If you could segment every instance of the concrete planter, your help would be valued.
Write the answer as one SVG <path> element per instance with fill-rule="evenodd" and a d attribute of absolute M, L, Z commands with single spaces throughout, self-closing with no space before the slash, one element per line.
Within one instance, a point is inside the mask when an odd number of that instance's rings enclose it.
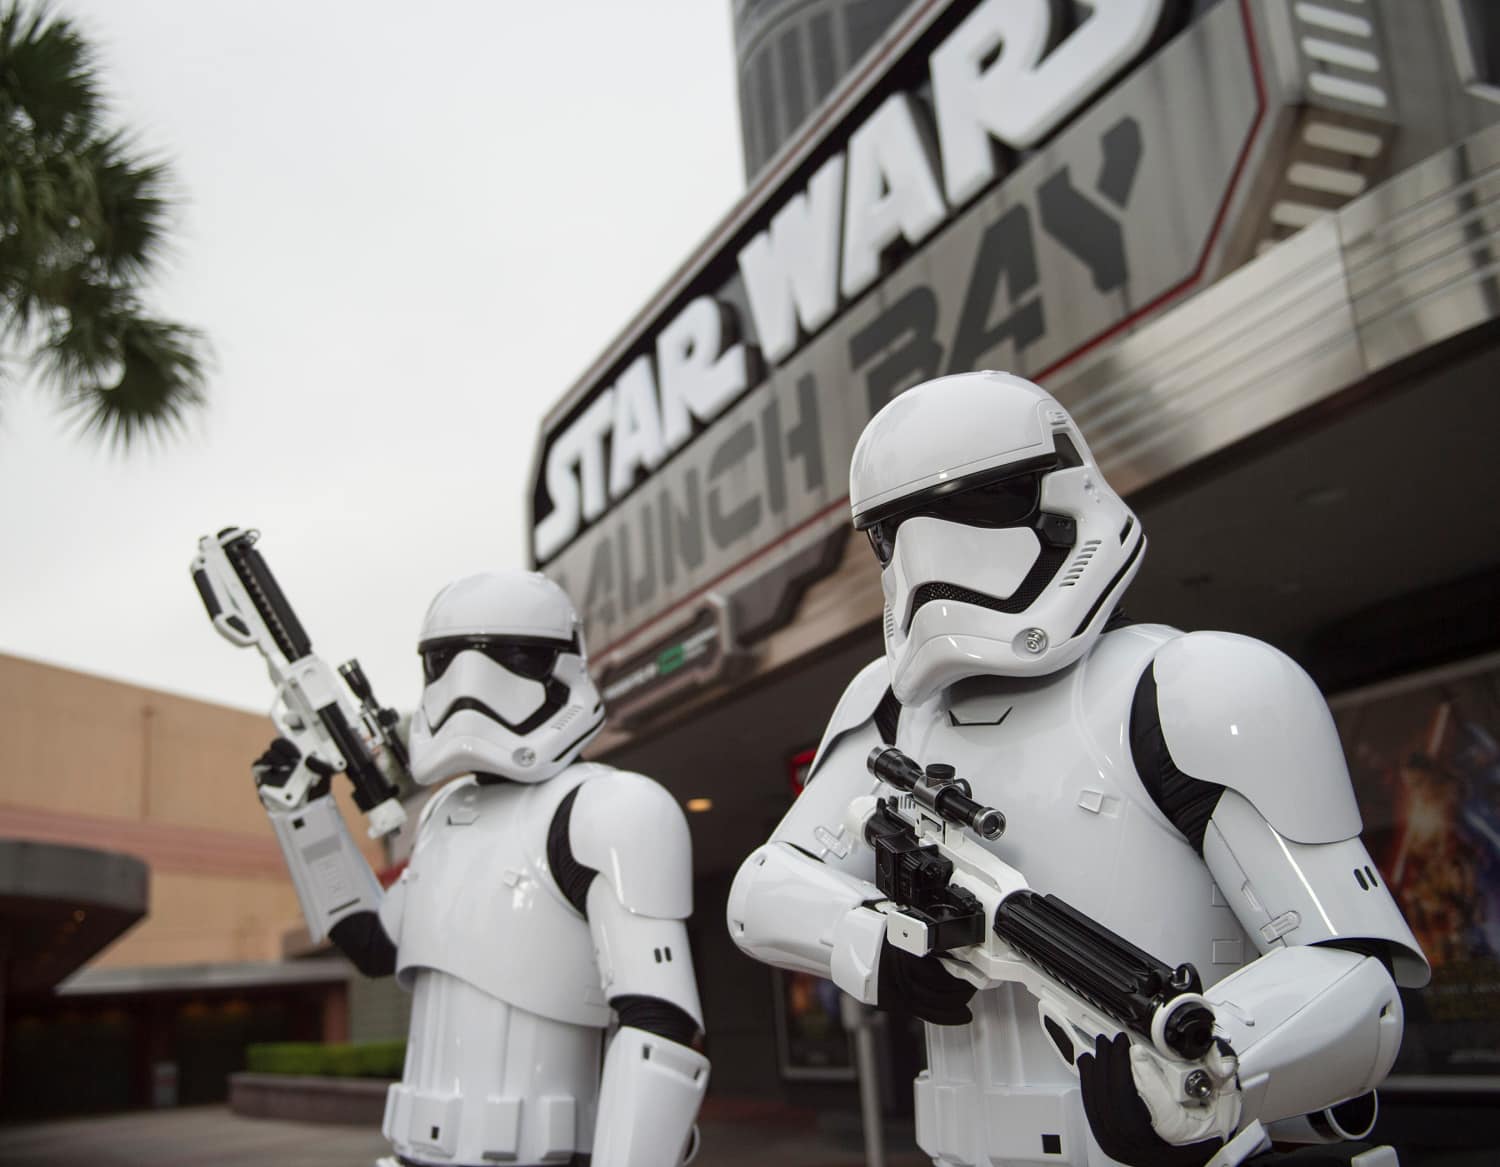
<path fill-rule="evenodd" d="M 242 1116 L 379 1127 L 383 1118 L 387 1090 L 392 1082 L 382 1079 L 364 1079 L 241 1072 L 230 1075 L 230 1109 Z"/>

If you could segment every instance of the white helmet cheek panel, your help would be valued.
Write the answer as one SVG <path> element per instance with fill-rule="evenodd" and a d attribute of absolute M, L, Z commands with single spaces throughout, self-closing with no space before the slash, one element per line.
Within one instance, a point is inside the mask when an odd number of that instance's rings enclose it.
<path fill-rule="evenodd" d="M 990 612 L 965 604 L 935 602 L 924 605 L 894 652 L 889 651 L 893 693 L 902 704 L 918 704 L 929 699 L 941 689 L 965 677 L 982 674 L 1033 676 L 1049 673 L 1077 659 L 1090 642 L 1082 637 L 1035 655 L 1025 650 L 1025 616 Z M 988 625 L 994 636 L 978 635 Z"/>
<path fill-rule="evenodd" d="M 567 687 L 567 700 L 540 725 L 523 736 L 475 709 L 463 708 L 451 713 L 436 732 L 432 731 L 425 700 L 412 720 L 410 749 L 414 779 L 423 786 L 469 772 L 495 774 L 520 782 L 541 782 L 555 775 L 572 762 L 603 725 L 604 715 L 600 695 L 576 656 L 564 654 L 554 676 Z"/>
<path fill-rule="evenodd" d="M 1025 527 L 987 529 L 957 524 L 930 517 L 916 517 L 903 522 L 898 531 L 892 558 L 881 581 L 900 628 L 910 625 L 914 595 L 925 583 L 953 584 L 1003 601 L 1014 594 L 1037 560 L 1041 549 L 1035 530 Z"/>
<path fill-rule="evenodd" d="M 442 729 L 455 704 L 465 700 L 478 702 L 512 725 L 519 725 L 538 710 L 546 699 L 546 688 L 542 682 L 516 675 L 475 649 L 459 653 L 444 673 L 424 690 L 421 703 L 429 725 Z"/>
<path fill-rule="evenodd" d="M 462 710 L 452 716 L 437 734 L 433 734 L 424 711 L 419 711 L 412 721 L 410 749 L 413 777 L 419 784 L 428 785 L 465 772 L 504 773 L 515 767 L 515 754 L 524 744 L 522 739 L 475 711 Z"/>

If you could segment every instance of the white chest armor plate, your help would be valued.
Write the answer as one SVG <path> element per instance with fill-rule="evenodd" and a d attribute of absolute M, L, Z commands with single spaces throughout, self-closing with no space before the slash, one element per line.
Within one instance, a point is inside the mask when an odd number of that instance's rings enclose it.
<path fill-rule="evenodd" d="M 972 785 L 974 798 L 1005 813 L 1007 830 L 991 847 L 1038 891 L 1056 895 L 1170 965 L 1192 961 L 1207 987 L 1257 955 L 1196 852 L 1155 808 L 1136 774 L 1129 746 L 1130 706 L 1141 672 L 1171 630 L 1140 625 L 1110 633 L 1079 664 L 1049 677 L 1024 680 L 989 678 L 962 683 L 927 705 L 904 710 L 896 744 L 922 764 L 949 763 Z M 951 1164 L 1109 1164 L 1088 1136 L 1076 1079 L 1042 1032 L 1034 999 L 1016 985 L 978 993 L 972 1002 L 973 1024 L 957 1027 L 927 1026 L 929 1067 L 916 1081 L 918 1140 L 925 1151 Z"/>
<path fill-rule="evenodd" d="M 395 940 L 398 949 L 397 974 L 404 986 L 412 987 L 414 969 L 427 968 L 444 972 L 501 1001 L 548 1019 L 598 1028 L 608 1025 L 611 1015 L 602 991 L 588 925 L 561 896 L 546 863 L 547 835 L 557 805 L 576 786 L 601 768 L 580 762 L 546 783 L 479 785 L 466 778 L 453 790 L 439 795 L 443 800 L 424 824 L 396 893 L 404 896 Z"/>

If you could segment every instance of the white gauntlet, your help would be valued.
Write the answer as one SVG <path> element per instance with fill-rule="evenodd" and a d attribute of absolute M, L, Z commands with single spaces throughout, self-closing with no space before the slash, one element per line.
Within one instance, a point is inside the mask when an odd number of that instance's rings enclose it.
<path fill-rule="evenodd" d="M 309 931 L 314 941 L 324 938 L 335 923 L 360 911 L 378 911 L 383 895 L 380 885 L 347 829 L 332 795 L 324 794 L 293 810 L 267 810 L 294 884 Z"/>

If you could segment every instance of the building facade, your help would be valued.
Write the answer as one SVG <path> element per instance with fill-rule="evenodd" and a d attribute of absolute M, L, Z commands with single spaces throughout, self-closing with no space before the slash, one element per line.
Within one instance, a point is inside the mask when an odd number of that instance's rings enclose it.
<path fill-rule="evenodd" d="M 1040 381 L 1073 411 L 1105 472 L 1138 513 L 1152 543 L 1126 606 L 1135 618 L 1257 635 L 1301 660 L 1333 699 L 1366 818 L 1366 838 L 1438 963 L 1434 986 L 1410 1001 L 1407 1045 L 1390 1096 L 1477 1098 L 1500 1086 L 1500 749 L 1499 534 L 1489 436 L 1500 423 L 1492 382 L 1500 303 L 1494 256 L 1500 222 L 1500 98 L 1494 13 L 1469 0 L 1218 0 L 1022 5 L 999 0 L 927 0 L 910 5 L 685 265 L 550 412 L 538 437 L 531 501 L 533 561 L 574 595 L 613 719 L 594 754 L 653 775 L 696 809 L 697 938 L 717 1089 L 766 1092 L 849 1075 L 843 1040 L 817 985 L 798 984 L 740 958 L 724 934 L 722 907 L 732 873 L 795 797 L 798 773 L 847 679 L 882 650 L 878 565 L 847 524 L 847 461 L 864 422 L 897 392 L 940 373 L 999 367 Z M 912 1060 L 894 1047 L 894 1077 Z"/>
<path fill-rule="evenodd" d="M 248 766 L 275 734 L 269 718 L 0 654 L 0 876 L 8 854 L 41 870 L 40 854 L 61 874 L 40 897 L 34 879 L 18 882 L 30 894 L 26 906 L 4 895 L 8 942 L 29 936 L 11 918 L 53 912 L 34 946 L 41 955 L 56 939 L 57 962 L 34 976 L 17 977 L 19 953 L 12 953 L 0 1061 L 0 1115 L 37 1115 L 223 1098 L 228 1073 L 240 1067 L 248 1041 L 343 1039 L 349 1031 L 349 967 L 339 958 L 287 959 L 299 951 L 297 898 L 254 789 Z M 113 929 L 89 939 L 88 929 L 113 911 Z M 366 843 L 367 856 L 378 869 L 385 862 L 378 844 Z"/>

